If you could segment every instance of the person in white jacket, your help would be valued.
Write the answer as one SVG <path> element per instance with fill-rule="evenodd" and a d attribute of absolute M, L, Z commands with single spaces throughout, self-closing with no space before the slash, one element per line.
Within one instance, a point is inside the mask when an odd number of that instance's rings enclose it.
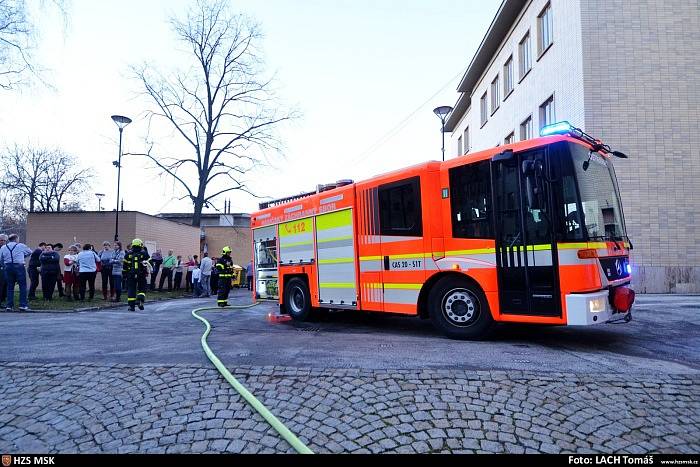
<path fill-rule="evenodd" d="M 204 253 L 203 258 L 200 265 L 201 275 L 200 283 L 202 291 L 203 296 L 207 297 L 211 296 L 211 282 L 212 267 L 213 267 L 211 258 L 208 257 L 208 253 Z"/>

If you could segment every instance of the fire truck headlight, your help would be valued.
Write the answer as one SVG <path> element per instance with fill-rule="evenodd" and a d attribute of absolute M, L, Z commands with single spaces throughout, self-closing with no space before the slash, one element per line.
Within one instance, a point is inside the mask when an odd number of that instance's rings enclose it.
<path fill-rule="evenodd" d="M 598 313 L 602 312 L 606 310 L 606 299 L 604 298 L 597 298 L 593 299 L 589 299 L 589 311 L 592 313 Z"/>
<path fill-rule="evenodd" d="M 628 274 L 632 274 L 632 267 L 629 263 L 626 267 Z"/>

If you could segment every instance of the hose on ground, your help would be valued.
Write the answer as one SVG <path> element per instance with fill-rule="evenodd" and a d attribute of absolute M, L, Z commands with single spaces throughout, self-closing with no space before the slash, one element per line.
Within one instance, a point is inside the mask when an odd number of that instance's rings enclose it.
<path fill-rule="evenodd" d="M 245 399 L 247 403 L 265 419 L 273 429 L 277 431 L 281 437 L 285 440 L 300 454 L 313 454 L 313 452 L 300 440 L 278 419 L 249 391 L 234 377 L 211 349 L 207 343 L 207 339 L 211 331 L 211 326 L 209 322 L 197 313 L 204 311 L 224 311 L 228 309 L 247 309 L 258 305 L 258 303 L 254 303 L 250 305 L 236 306 L 230 306 L 225 308 L 213 307 L 205 307 L 192 310 L 191 314 L 205 325 L 206 329 L 201 338 L 201 345 L 208 358 L 214 365 L 220 373 L 239 394 Z"/>

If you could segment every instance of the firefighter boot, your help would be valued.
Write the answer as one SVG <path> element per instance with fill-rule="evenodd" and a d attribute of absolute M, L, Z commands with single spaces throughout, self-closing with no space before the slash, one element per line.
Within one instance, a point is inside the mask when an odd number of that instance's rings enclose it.
<path fill-rule="evenodd" d="M 142 294 L 140 294 L 137 301 L 139 310 L 144 310 L 145 296 Z"/>

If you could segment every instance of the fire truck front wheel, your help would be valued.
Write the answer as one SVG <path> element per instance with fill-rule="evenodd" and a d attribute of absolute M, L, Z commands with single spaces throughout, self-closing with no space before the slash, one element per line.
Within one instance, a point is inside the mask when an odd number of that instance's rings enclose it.
<path fill-rule="evenodd" d="M 300 321 L 306 321 L 310 319 L 312 311 L 309 288 L 305 281 L 297 277 L 292 279 L 285 285 L 284 300 L 284 305 L 288 314 L 295 320 Z"/>
<path fill-rule="evenodd" d="M 455 339 L 477 339 L 486 338 L 492 329 L 494 324 L 486 298 L 480 288 L 466 279 L 454 276 L 442 278 L 429 293 L 428 302 L 429 314 L 434 326 L 448 337 Z"/>

